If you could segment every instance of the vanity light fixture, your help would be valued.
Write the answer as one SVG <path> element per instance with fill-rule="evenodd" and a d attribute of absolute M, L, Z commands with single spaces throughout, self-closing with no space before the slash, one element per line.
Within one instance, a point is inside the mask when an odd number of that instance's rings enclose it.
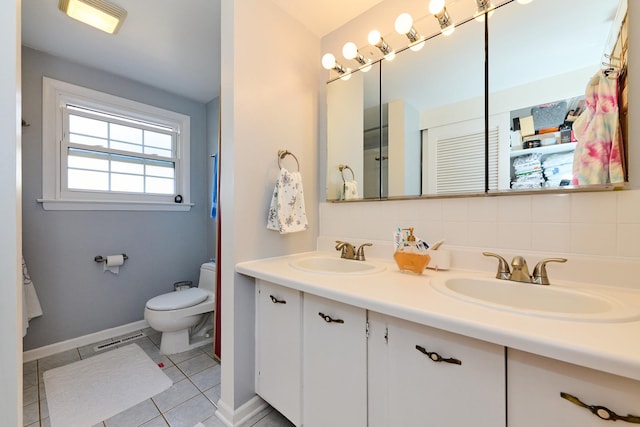
<path fill-rule="evenodd" d="M 110 34 L 117 33 L 127 15 L 127 11 L 120 7 L 105 0 L 59 0 L 58 8 L 70 17 L 100 30 Z"/>
<path fill-rule="evenodd" d="M 378 48 L 383 54 L 385 59 L 389 61 L 393 60 L 395 57 L 395 53 L 392 49 L 384 40 L 381 35 L 379 31 L 374 29 L 369 33 L 368 38 L 368 42 L 372 45 Z"/>
<path fill-rule="evenodd" d="M 368 72 L 372 68 L 371 63 L 371 59 L 366 58 L 359 52 L 355 43 L 351 42 L 347 42 L 343 47 L 343 56 L 348 60 L 356 60 L 360 64 L 362 72 Z"/>
<path fill-rule="evenodd" d="M 518 3 L 523 5 L 531 3 L 534 0 L 516 0 Z"/>
<path fill-rule="evenodd" d="M 395 23 L 395 29 L 398 34 L 404 34 L 408 38 L 410 42 L 410 46 L 409 48 L 413 51 L 418 51 L 423 48 L 425 43 L 424 39 L 417 31 L 413 26 L 413 19 L 409 13 L 403 13 L 397 17 Z"/>
<path fill-rule="evenodd" d="M 351 70 L 344 67 L 336 61 L 336 59 L 334 55 L 330 53 L 326 53 L 322 58 L 321 62 L 323 67 L 328 70 L 333 70 L 341 76 L 340 79 L 345 81 L 351 79 Z"/>
<path fill-rule="evenodd" d="M 493 9 L 494 7 L 490 0 L 476 0 L 476 14 L 474 19 L 479 22 L 483 22 L 487 13 L 490 18 L 493 15 L 494 11 Z"/>
<path fill-rule="evenodd" d="M 452 20 L 446 8 L 445 0 L 431 0 L 429 4 L 429 10 L 434 16 L 437 20 L 440 26 L 442 34 L 446 36 L 451 35 L 455 30 L 455 25 Z"/>
<path fill-rule="evenodd" d="M 334 55 L 330 53 L 326 53 L 321 60 L 323 68 L 336 71 L 338 74 L 342 75 L 346 73 L 346 69 L 336 61 L 336 59 Z"/>

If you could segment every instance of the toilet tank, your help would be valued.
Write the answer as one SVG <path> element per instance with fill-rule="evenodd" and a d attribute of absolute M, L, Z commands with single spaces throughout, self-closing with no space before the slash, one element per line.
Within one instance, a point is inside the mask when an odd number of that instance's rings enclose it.
<path fill-rule="evenodd" d="M 216 275 L 216 266 L 215 262 L 208 262 L 201 265 L 199 278 L 198 287 L 215 293 Z"/>

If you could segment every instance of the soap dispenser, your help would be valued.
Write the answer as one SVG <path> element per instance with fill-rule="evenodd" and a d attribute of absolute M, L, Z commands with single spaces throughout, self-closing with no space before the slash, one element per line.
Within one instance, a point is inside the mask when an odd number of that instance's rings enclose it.
<path fill-rule="evenodd" d="M 394 258 L 400 271 L 419 275 L 423 273 L 430 260 L 430 256 L 422 245 L 419 245 L 413 233 L 414 228 L 411 227 L 403 230 L 408 231 L 408 235 L 400 244 L 397 248 L 394 254 Z"/>

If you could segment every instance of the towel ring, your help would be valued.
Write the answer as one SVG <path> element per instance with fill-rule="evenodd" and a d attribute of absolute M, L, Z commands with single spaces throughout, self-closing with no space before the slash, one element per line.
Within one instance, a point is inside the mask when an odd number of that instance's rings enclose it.
<path fill-rule="evenodd" d="M 353 171 L 348 165 L 341 164 L 337 167 L 340 171 L 342 176 L 343 182 L 346 182 L 346 180 L 344 176 L 344 170 L 347 169 L 351 172 L 352 176 L 352 180 L 355 180 L 355 175 Z"/>
<path fill-rule="evenodd" d="M 299 173 L 300 167 L 299 162 L 297 158 L 294 154 L 287 150 L 279 150 L 278 153 L 278 164 L 279 168 L 282 168 L 281 164 L 281 160 L 285 158 L 288 155 L 292 156 L 295 160 L 297 165 L 297 169 Z"/>

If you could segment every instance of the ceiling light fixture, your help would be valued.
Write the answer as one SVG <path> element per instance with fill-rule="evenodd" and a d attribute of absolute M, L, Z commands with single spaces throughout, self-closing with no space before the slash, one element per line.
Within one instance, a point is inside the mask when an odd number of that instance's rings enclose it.
<path fill-rule="evenodd" d="M 368 42 L 379 49 L 387 60 L 391 61 L 395 58 L 395 54 L 392 49 L 384 40 L 381 35 L 379 31 L 374 29 L 369 33 L 368 38 Z"/>
<path fill-rule="evenodd" d="M 372 68 L 371 63 L 371 59 L 366 58 L 359 52 L 355 43 L 351 42 L 347 42 L 343 47 L 343 55 L 345 59 L 352 60 L 356 60 L 360 64 L 362 72 L 367 72 Z"/>
<path fill-rule="evenodd" d="M 110 34 L 117 33 L 127 15 L 127 11 L 122 8 L 104 0 L 59 0 L 58 8 L 70 17 L 100 30 Z"/>
<path fill-rule="evenodd" d="M 423 48 L 425 43 L 424 39 L 417 31 L 413 26 L 413 19 L 409 13 L 403 13 L 397 17 L 395 23 L 395 29 L 398 34 L 404 34 L 409 40 L 411 44 L 410 44 L 409 48 L 414 51 L 418 51 Z"/>
<path fill-rule="evenodd" d="M 429 4 L 429 10 L 434 16 L 437 19 L 441 29 L 442 34 L 446 36 L 451 35 L 455 30 L 455 25 L 452 20 L 446 8 L 445 4 L 445 0 L 431 0 Z"/>

